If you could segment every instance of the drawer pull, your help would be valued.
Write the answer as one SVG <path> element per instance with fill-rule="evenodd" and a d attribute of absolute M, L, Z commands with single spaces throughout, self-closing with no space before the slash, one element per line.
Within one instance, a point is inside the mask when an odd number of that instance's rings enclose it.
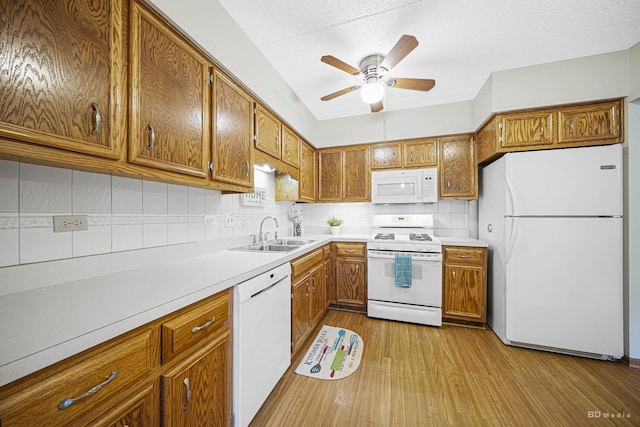
<path fill-rule="evenodd" d="M 99 109 L 99 105 L 96 103 L 92 103 L 92 107 L 94 111 L 94 127 L 92 131 L 92 135 L 98 135 L 100 130 L 101 122 L 101 115 Z"/>
<path fill-rule="evenodd" d="M 153 126 L 154 125 L 149 124 L 148 126 L 149 132 L 150 130 L 149 139 L 149 143 L 148 150 L 151 151 L 154 149 L 155 142 L 156 138 L 155 130 Z"/>
<path fill-rule="evenodd" d="M 75 398 L 69 398 L 64 400 L 59 403 L 58 408 L 60 410 L 68 408 L 76 402 L 80 400 L 91 396 L 96 393 L 112 381 L 117 377 L 118 373 L 117 371 L 113 371 L 106 380 L 102 383 L 97 385 L 82 395 Z"/>
<path fill-rule="evenodd" d="M 465 255 L 457 254 L 458 259 L 459 258 L 462 258 L 467 259 L 472 257 L 469 255 Z"/>
<path fill-rule="evenodd" d="M 355 249 L 345 249 L 345 251 L 344 249 L 345 253 L 355 253 Z"/>
<path fill-rule="evenodd" d="M 185 378 L 183 382 L 183 383 L 185 387 L 185 402 L 182 407 L 182 410 L 185 411 L 188 409 L 190 403 L 191 397 L 191 393 L 189 379 Z"/>
<path fill-rule="evenodd" d="M 203 324 L 203 325 L 195 327 L 192 328 L 191 332 L 195 334 L 196 333 L 203 329 L 204 329 L 210 326 L 216 320 L 216 316 L 213 316 L 210 320 Z"/>

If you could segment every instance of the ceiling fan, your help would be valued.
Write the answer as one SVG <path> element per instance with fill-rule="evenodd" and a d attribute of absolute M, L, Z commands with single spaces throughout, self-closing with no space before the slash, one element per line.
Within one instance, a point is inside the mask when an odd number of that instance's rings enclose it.
<path fill-rule="evenodd" d="M 363 102 L 370 104 L 371 112 L 380 112 L 384 107 L 382 101 L 386 87 L 424 91 L 428 91 L 435 86 L 435 80 L 431 79 L 401 78 L 394 78 L 386 77 L 387 73 L 419 45 L 415 36 L 403 35 L 385 57 L 377 54 L 367 56 L 359 63 L 360 69 L 356 68 L 330 55 L 322 56 L 321 61 L 325 63 L 362 79 L 362 84 L 346 88 L 322 97 L 321 101 L 327 101 L 359 89 Z"/>

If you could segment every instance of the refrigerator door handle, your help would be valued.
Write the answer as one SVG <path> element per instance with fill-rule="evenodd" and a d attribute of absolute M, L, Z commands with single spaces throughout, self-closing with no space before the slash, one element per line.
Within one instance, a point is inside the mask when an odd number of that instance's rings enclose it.
<path fill-rule="evenodd" d="M 510 215 L 518 215 L 517 203 L 514 193 L 512 176 L 511 175 L 511 165 L 508 161 L 505 170 L 505 179 L 507 195 L 508 200 L 511 205 L 511 210 Z"/>
<path fill-rule="evenodd" d="M 505 265 L 509 263 L 514 248 L 517 237 L 519 225 L 519 217 L 507 217 L 505 222 L 507 226 L 507 235 L 508 237 L 506 242 L 505 255 L 504 261 Z"/>

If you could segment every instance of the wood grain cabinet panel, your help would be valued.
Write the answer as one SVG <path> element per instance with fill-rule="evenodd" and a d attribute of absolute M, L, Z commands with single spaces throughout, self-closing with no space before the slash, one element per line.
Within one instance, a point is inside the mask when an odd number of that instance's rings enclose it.
<path fill-rule="evenodd" d="M 499 157 L 501 153 L 501 147 L 498 142 L 497 134 L 498 128 L 498 120 L 495 116 L 484 125 L 483 125 L 476 135 L 477 163 L 482 164 L 488 163 Z"/>
<path fill-rule="evenodd" d="M 136 2 L 132 2 L 131 49 L 131 101 L 129 162 L 165 170 L 206 177 L 208 168 L 210 136 L 210 103 L 209 86 L 210 61 L 191 46 L 182 35 L 176 32 L 157 16 Z"/>
<path fill-rule="evenodd" d="M 343 187 L 342 192 L 344 201 L 370 201 L 370 148 L 366 147 L 352 149 L 344 149 L 342 165 L 343 169 L 342 173 L 343 181 Z"/>
<path fill-rule="evenodd" d="M 341 201 L 342 197 L 343 165 L 342 150 L 321 150 L 318 155 L 319 173 L 319 195 L 318 199 L 321 201 Z"/>
<path fill-rule="evenodd" d="M 187 426 L 209 425 L 214 426 L 229 426 L 231 421 L 231 335 L 230 331 L 226 331 L 201 350 L 161 376 L 162 410 L 162 425 L 167 427 L 174 426 L 178 427 Z"/>
<path fill-rule="evenodd" d="M 72 2 L 37 0 L 30 1 L 7 0 L 0 3 L 0 90 L 0 136 L 97 156 L 119 159 L 125 136 L 126 112 L 122 104 L 126 96 L 125 65 L 126 48 L 123 44 L 123 4 L 126 0 L 95 2 Z"/>
<path fill-rule="evenodd" d="M 271 113 L 261 105 L 255 102 L 255 131 L 256 135 L 255 140 L 255 148 L 276 158 L 277 159 L 281 159 L 281 124 L 277 117 Z"/>
<path fill-rule="evenodd" d="M 408 168 L 417 167 L 433 167 L 438 165 L 438 144 L 437 139 L 422 138 L 422 139 L 409 140 L 402 143 L 403 151 L 403 166 Z"/>
<path fill-rule="evenodd" d="M 228 182 L 253 188 L 253 100 L 244 90 L 229 78 L 216 69 L 213 73 L 214 80 L 213 89 L 214 108 L 213 123 L 212 178 L 219 181 Z"/>
<path fill-rule="evenodd" d="M 299 196 L 299 200 L 311 202 L 315 201 L 316 197 L 317 168 L 316 155 L 315 150 L 305 143 L 301 143 L 300 146 Z"/>
<path fill-rule="evenodd" d="M 579 106 L 561 109 L 558 113 L 559 131 L 558 143 L 563 144 L 567 144 L 579 142 L 621 142 L 621 137 L 622 121 L 621 112 L 622 108 L 621 101 L 612 101 L 591 105 Z"/>
<path fill-rule="evenodd" d="M 97 419 L 87 423 L 80 423 L 77 425 L 90 425 L 94 427 L 154 427 L 159 425 L 159 399 L 158 380 L 148 384 L 138 392 L 123 401 L 108 411 Z"/>
<path fill-rule="evenodd" d="M 476 199 L 478 195 L 477 190 L 477 164 L 475 152 L 475 145 L 473 137 L 466 135 L 440 139 L 440 158 L 439 165 L 440 199 Z"/>
<path fill-rule="evenodd" d="M 366 248 L 366 243 L 337 242 L 332 244 L 335 258 L 335 305 L 347 307 L 358 310 L 366 311 L 367 299 L 367 291 Z"/>
<path fill-rule="evenodd" d="M 553 111 L 545 110 L 540 111 L 532 111 L 523 113 L 506 115 L 498 117 L 499 137 L 499 141 L 502 148 L 512 148 L 536 146 L 540 147 L 553 145 L 556 139 L 554 125 L 554 115 Z"/>
<path fill-rule="evenodd" d="M 443 246 L 443 319 L 458 320 L 482 323 L 486 322 L 486 288 L 487 248 Z"/>
<path fill-rule="evenodd" d="M 386 143 L 384 144 L 376 144 L 371 147 L 372 153 L 371 169 L 374 170 L 380 169 L 397 168 L 402 167 L 402 147 L 400 143 Z"/>
<path fill-rule="evenodd" d="M 300 163 L 300 141 L 297 135 L 290 129 L 286 126 L 282 124 L 282 160 L 287 163 L 294 167 L 299 167 Z"/>

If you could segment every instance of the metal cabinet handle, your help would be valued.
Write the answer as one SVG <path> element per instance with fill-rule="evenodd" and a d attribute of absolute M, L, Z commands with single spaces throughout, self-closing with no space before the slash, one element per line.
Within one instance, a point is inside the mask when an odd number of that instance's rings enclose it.
<path fill-rule="evenodd" d="M 462 258 L 467 259 L 472 257 L 469 255 L 465 255 L 457 254 L 458 259 L 459 258 Z"/>
<path fill-rule="evenodd" d="M 101 115 L 99 109 L 99 105 L 96 103 L 92 103 L 92 107 L 94 111 L 94 127 L 92 131 L 92 135 L 98 135 L 100 130 L 101 122 Z"/>
<path fill-rule="evenodd" d="M 345 251 L 344 249 L 345 253 L 355 253 L 355 249 L 345 249 Z"/>
<path fill-rule="evenodd" d="M 450 189 L 451 187 L 450 180 L 447 180 L 447 189 Z"/>
<path fill-rule="evenodd" d="M 544 136 L 544 127 L 541 123 L 540 125 L 540 137 L 543 138 Z"/>
<path fill-rule="evenodd" d="M 316 281 L 315 277 L 312 277 L 312 289 L 315 290 L 316 288 Z"/>
<path fill-rule="evenodd" d="M 456 273 L 455 271 L 451 272 L 453 273 L 453 280 L 455 283 L 456 279 Z"/>
<path fill-rule="evenodd" d="M 306 295 L 307 297 L 310 296 L 310 287 L 309 282 L 306 283 L 307 291 Z"/>
<path fill-rule="evenodd" d="M 359 273 L 359 265 L 356 265 L 356 273 Z"/>
<path fill-rule="evenodd" d="M 572 119 L 570 121 L 570 135 L 573 135 L 574 133 L 574 123 Z"/>
<path fill-rule="evenodd" d="M 118 371 L 113 371 L 105 381 L 99 384 L 92 388 L 88 391 L 80 396 L 73 398 L 69 398 L 64 400 L 59 403 L 58 408 L 60 410 L 68 408 L 76 402 L 80 400 L 91 396 L 96 393 L 115 379 L 118 375 Z"/>
<path fill-rule="evenodd" d="M 350 185 L 348 185 L 347 188 L 347 195 L 350 195 Z"/>
<path fill-rule="evenodd" d="M 183 383 L 185 387 L 185 402 L 182 407 L 182 410 L 185 411 L 188 409 L 190 403 L 191 397 L 191 392 L 189 380 L 188 378 L 185 378 L 183 382 Z"/>
<path fill-rule="evenodd" d="M 216 316 L 212 316 L 212 318 L 201 326 L 197 326 L 192 328 L 191 332 L 195 334 L 196 333 L 203 329 L 204 329 L 210 326 L 216 320 Z"/>
<path fill-rule="evenodd" d="M 245 176 L 248 177 L 249 175 L 250 170 L 249 168 L 249 164 L 248 160 L 245 160 L 246 169 Z"/>
<path fill-rule="evenodd" d="M 148 149 L 153 151 L 155 142 L 156 137 L 155 130 L 153 126 L 154 125 L 149 124 L 148 127 L 149 131 L 150 129 L 149 140 L 149 144 Z"/>
<path fill-rule="evenodd" d="M 413 153 L 414 152 L 410 151 L 410 161 L 413 161 Z"/>

